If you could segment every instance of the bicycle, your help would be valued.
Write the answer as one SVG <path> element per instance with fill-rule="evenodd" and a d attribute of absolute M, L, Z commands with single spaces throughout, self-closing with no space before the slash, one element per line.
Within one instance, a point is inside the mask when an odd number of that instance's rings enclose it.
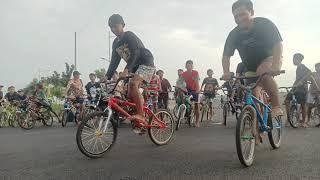
<path fill-rule="evenodd" d="M 211 93 L 205 92 L 204 91 L 203 96 L 205 96 L 205 100 L 204 103 L 203 103 L 200 111 L 202 112 L 201 118 L 201 122 L 203 122 L 203 117 L 204 119 L 205 115 L 207 116 L 207 120 L 211 120 L 214 115 L 214 110 L 213 105 L 215 94 L 216 93 Z"/>
<path fill-rule="evenodd" d="M 237 154 L 240 161 L 243 165 L 247 167 L 252 165 L 254 160 L 255 152 L 255 148 L 256 138 L 258 134 L 256 125 L 258 125 L 260 132 L 267 133 L 269 141 L 273 149 L 277 149 L 280 147 L 282 138 L 282 120 L 281 116 L 273 118 L 271 116 L 271 108 L 269 104 L 265 104 L 268 102 L 263 102 L 266 98 L 259 99 L 253 95 L 253 91 L 262 77 L 268 74 L 268 73 L 263 74 L 263 75 L 251 78 L 258 78 L 257 82 L 253 84 L 244 86 L 242 84 L 241 86 L 245 91 L 246 95 L 245 101 L 245 105 L 243 108 L 236 126 L 236 144 Z M 239 78 L 235 78 L 241 80 L 246 79 L 250 79 L 250 78 L 243 77 Z M 284 73 L 284 70 L 279 73 Z M 261 108 L 262 112 L 259 112 Z M 261 143 L 262 141 L 261 137 L 260 139 Z M 257 123 L 256 118 L 258 121 Z"/>
<path fill-rule="evenodd" d="M 95 112 L 87 116 L 78 127 L 77 131 L 76 136 L 77 145 L 81 153 L 88 157 L 93 158 L 97 158 L 101 157 L 112 148 L 116 141 L 118 133 L 118 129 L 116 121 L 119 113 L 127 119 L 131 121 L 132 127 L 134 131 L 140 129 L 141 135 L 147 128 L 148 134 L 152 142 L 157 145 L 164 145 L 170 142 L 173 135 L 174 129 L 174 123 L 173 118 L 171 114 L 168 110 L 160 110 L 159 109 L 157 113 L 153 113 L 148 107 L 144 107 L 143 110 L 146 113 L 148 122 L 143 121 L 138 119 L 133 119 L 132 116 L 133 112 L 127 112 L 125 107 L 135 108 L 135 104 L 125 99 L 121 99 L 113 96 L 114 91 L 120 81 L 132 78 L 134 76 L 128 76 L 124 78 L 119 78 L 115 86 L 108 94 L 108 104 L 107 108 L 103 111 Z"/>
<path fill-rule="evenodd" d="M 177 99 L 177 105 L 176 103 L 177 108 L 173 108 L 177 110 L 176 114 L 175 112 L 177 121 L 176 122 L 176 130 L 179 130 L 181 123 L 181 122 L 184 118 L 185 122 L 189 125 L 190 128 L 193 125 L 194 121 L 194 116 L 193 103 L 191 102 L 192 96 L 193 95 L 188 95 L 183 89 L 175 86 L 172 87 L 174 87 L 182 93 L 182 97 L 179 99 Z"/>
<path fill-rule="evenodd" d="M 287 119 L 292 128 L 298 128 L 299 126 L 301 114 L 301 107 L 298 103 L 296 99 L 295 94 L 291 91 L 293 87 L 281 87 L 278 89 L 285 89 L 287 92 L 287 96 L 292 96 L 290 97 L 289 106 L 289 112 L 287 112 Z"/>
<path fill-rule="evenodd" d="M 0 128 L 3 127 L 8 126 L 12 127 L 16 127 L 18 126 L 17 119 L 17 115 L 16 113 L 17 109 L 16 105 L 15 105 L 17 101 L 15 101 L 11 103 L 2 103 L 2 108 L 0 116 Z"/>
<path fill-rule="evenodd" d="M 221 89 L 223 93 L 227 96 L 227 100 L 225 101 L 220 101 L 223 102 L 223 125 L 226 126 L 227 118 L 228 115 L 230 115 L 230 112 L 236 116 L 236 120 L 238 120 L 241 112 L 242 107 L 240 106 L 239 99 L 233 98 L 232 100 L 229 93 L 228 95 L 229 90 L 227 89 Z M 233 88 L 232 91 L 234 91 L 237 89 Z"/>
<path fill-rule="evenodd" d="M 64 110 L 62 114 L 62 118 L 61 123 L 62 123 L 62 127 L 66 127 L 69 122 L 74 122 L 77 126 L 78 124 L 80 119 L 81 109 L 80 111 L 81 104 L 76 102 L 76 98 L 72 97 L 67 97 L 64 104 Z"/>
<path fill-rule="evenodd" d="M 309 124 L 310 124 L 311 121 L 312 125 L 312 126 L 319 127 L 320 127 L 320 96 L 318 95 L 314 97 L 312 112 Z M 316 93 L 319 94 L 320 92 Z"/>
<path fill-rule="evenodd" d="M 52 103 L 51 102 L 44 99 L 40 99 L 36 97 L 32 96 L 27 99 L 27 100 L 23 101 L 18 112 L 18 123 L 21 128 L 27 130 L 34 128 L 37 121 L 41 122 L 45 126 L 51 127 L 53 124 L 53 116 L 55 116 L 59 121 L 59 116 L 54 111 L 52 107 Z"/>

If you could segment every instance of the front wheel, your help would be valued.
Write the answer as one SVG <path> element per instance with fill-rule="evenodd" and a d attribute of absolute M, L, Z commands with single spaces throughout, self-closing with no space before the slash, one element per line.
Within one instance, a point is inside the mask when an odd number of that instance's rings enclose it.
<path fill-rule="evenodd" d="M 179 129 L 181 123 L 181 120 L 184 119 L 186 110 L 186 106 L 184 105 L 180 105 L 178 109 L 178 116 L 177 120 L 176 124 L 177 122 L 176 126 L 176 130 L 180 130 Z"/>
<path fill-rule="evenodd" d="M 297 128 L 299 125 L 300 118 L 300 114 L 298 109 L 297 106 L 293 105 L 290 107 L 288 119 L 289 123 L 293 128 Z"/>
<path fill-rule="evenodd" d="M 48 110 L 46 110 L 46 111 L 42 113 L 43 119 L 42 118 L 43 125 L 51 127 L 53 124 L 53 117 L 50 111 Z"/>
<path fill-rule="evenodd" d="M 116 123 L 112 117 L 107 125 L 108 113 L 99 111 L 92 113 L 87 116 L 83 119 L 82 123 L 79 124 L 76 135 L 76 139 L 77 145 L 80 151 L 86 156 L 92 158 L 99 158 L 103 156 L 107 151 L 109 151 L 115 142 L 117 137 L 117 128 Z"/>
<path fill-rule="evenodd" d="M 32 117 L 30 112 L 25 112 L 27 113 L 20 113 L 18 116 L 18 123 L 21 128 L 26 130 L 30 130 L 30 129 L 34 128 L 35 124 L 35 120 Z"/>
<path fill-rule="evenodd" d="M 159 145 L 164 145 L 168 143 L 171 139 L 173 135 L 174 129 L 174 121 L 173 117 L 169 111 L 165 109 L 160 109 L 155 115 L 155 117 L 150 118 L 149 123 L 152 127 L 148 129 L 148 133 L 150 138 L 154 144 Z M 160 123 L 159 121 L 160 121 L 165 124 L 165 127 L 163 128 L 159 127 Z M 156 118 L 159 120 L 158 122 L 156 119 Z"/>
<path fill-rule="evenodd" d="M 269 141 L 271 145 L 274 149 L 278 149 L 279 148 L 281 144 L 282 134 L 282 120 L 281 116 L 274 118 L 272 118 L 270 113 L 269 112 L 268 121 L 268 125 L 270 128 L 269 132 L 268 130 L 268 135 Z"/>
<path fill-rule="evenodd" d="M 256 123 L 255 121 L 256 117 L 254 108 L 251 106 L 246 106 L 241 113 L 240 116 L 239 120 L 237 121 L 236 130 L 236 142 L 237 154 L 240 161 L 244 166 L 248 167 L 252 165 L 254 160 L 255 144 L 255 139 Z"/>
<path fill-rule="evenodd" d="M 227 126 L 226 125 L 226 124 L 228 112 L 229 106 L 228 108 L 228 103 L 225 103 L 223 107 L 223 125 Z"/>

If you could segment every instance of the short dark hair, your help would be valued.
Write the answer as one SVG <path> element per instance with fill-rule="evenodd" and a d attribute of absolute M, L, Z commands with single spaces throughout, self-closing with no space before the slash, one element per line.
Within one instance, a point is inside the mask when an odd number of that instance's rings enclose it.
<path fill-rule="evenodd" d="M 237 0 L 237 1 L 233 3 L 232 8 L 232 12 L 236 11 L 234 10 L 242 6 L 246 7 L 247 10 L 252 11 L 253 11 L 253 4 L 251 0 Z"/>
<path fill-rule="evenodd" d="M 91 73 L 90 72 L 89 77 L 91 76 L 95 76 L 96 78 L 96 74 L 95 73 Z"/>
<path fill-rule="evenodd" d="M 160 75 L 158 74 L 162 72 L 163 73 L 165 72 L 162 70 L 158 70 L 156 73 L 156 75 Z"/>
<path fill-rule="evenodd" d="M 320 63 L 316 63 L 315 66 L 316 67 L 320 66 Z"/>
<path fill-rule="evenodd" d="M 207 72 L 208 73 L 209 72 L 213 72 L 213 70 L 212 69 L 208 69 Z"/>
<path fill-rule="evenodd" d="M 182 69 L 178 69 L 178 71 L 185 71 Z"/>
<path fill-rule="evenodd" d="M 188 64 L 193 64 L 193 61 L 191 60 L 187 60 L 186 62 L 186 66 Z"/>
<path fill-rule="evenodd" d="M 111 27 L 116 24 L 121 24 L 125 25 L 124 21 L 121 15 L 117 14 L 113 14 L 113 15 L 109 17 L 108 23 L 109 27 Z"/>
<path fill-rule="evenodd" d="M 295 53 L 293 57 L 295 59 L 297 59 L 301 61 L 304 59 L 304 55 L 300 53 Z"/>

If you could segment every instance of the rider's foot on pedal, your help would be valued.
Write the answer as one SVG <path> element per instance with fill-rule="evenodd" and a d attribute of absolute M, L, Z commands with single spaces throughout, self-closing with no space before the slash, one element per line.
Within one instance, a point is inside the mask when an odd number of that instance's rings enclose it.
<path fill-rule="evenodd" d="M 144 122 L 146 125 L 147 123 L 144 116 L 137 114 L 135 115 L 134 115 L 130 118 L 133 120 L 138 120 Z M 141 123 L 140 123 L 141 126 L 145 125 Z"/>
<path fill-rule="evenodd" d="M 276 117 L 283 116 L 283 112 L 281 108 L 279 107 L 273 107 L 272 110 L 271 114 L 272 112 L 272 117 Z"/>

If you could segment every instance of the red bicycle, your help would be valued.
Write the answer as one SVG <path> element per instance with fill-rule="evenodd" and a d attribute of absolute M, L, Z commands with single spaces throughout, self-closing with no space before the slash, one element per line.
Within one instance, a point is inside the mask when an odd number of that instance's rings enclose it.
<path fill-rule="evenodd" d="M 76 138 L 77 144 L 80 151 L 85 155 L 91 158 L 98 158 L 103 156 L 106 152 L 110 150 L 115 143 L 117 138 L 118 130 L 117 121 L 120 115 L 131 121 L 132 127 L 135 130 L 139 129 L 139 132 L 143 132 L 148 129 L 148 134 L 153 143 L 157 145 L 164 145 L 168 143 L 171 139 L 173 135 L 174 129 L 174 122 L 173 117 L 168 110 L 158 110 L 155 114 L 145 105 L 143 109 L 146 115 L 147 122 L 137 119 L 132 119 L 132 116 L 135 111 L 135 104 L 126 100 L 123 100 L 113 96 L 112 94 L 120 81 L 132 78 L 134 76 L 129 76 L 127 77 L 119 79 L 113 89 L 107 94 L 109 95 L 107 108 L 103 111 L 100 111 L 89 114 L 80 124 L 77 131 Z"/>

